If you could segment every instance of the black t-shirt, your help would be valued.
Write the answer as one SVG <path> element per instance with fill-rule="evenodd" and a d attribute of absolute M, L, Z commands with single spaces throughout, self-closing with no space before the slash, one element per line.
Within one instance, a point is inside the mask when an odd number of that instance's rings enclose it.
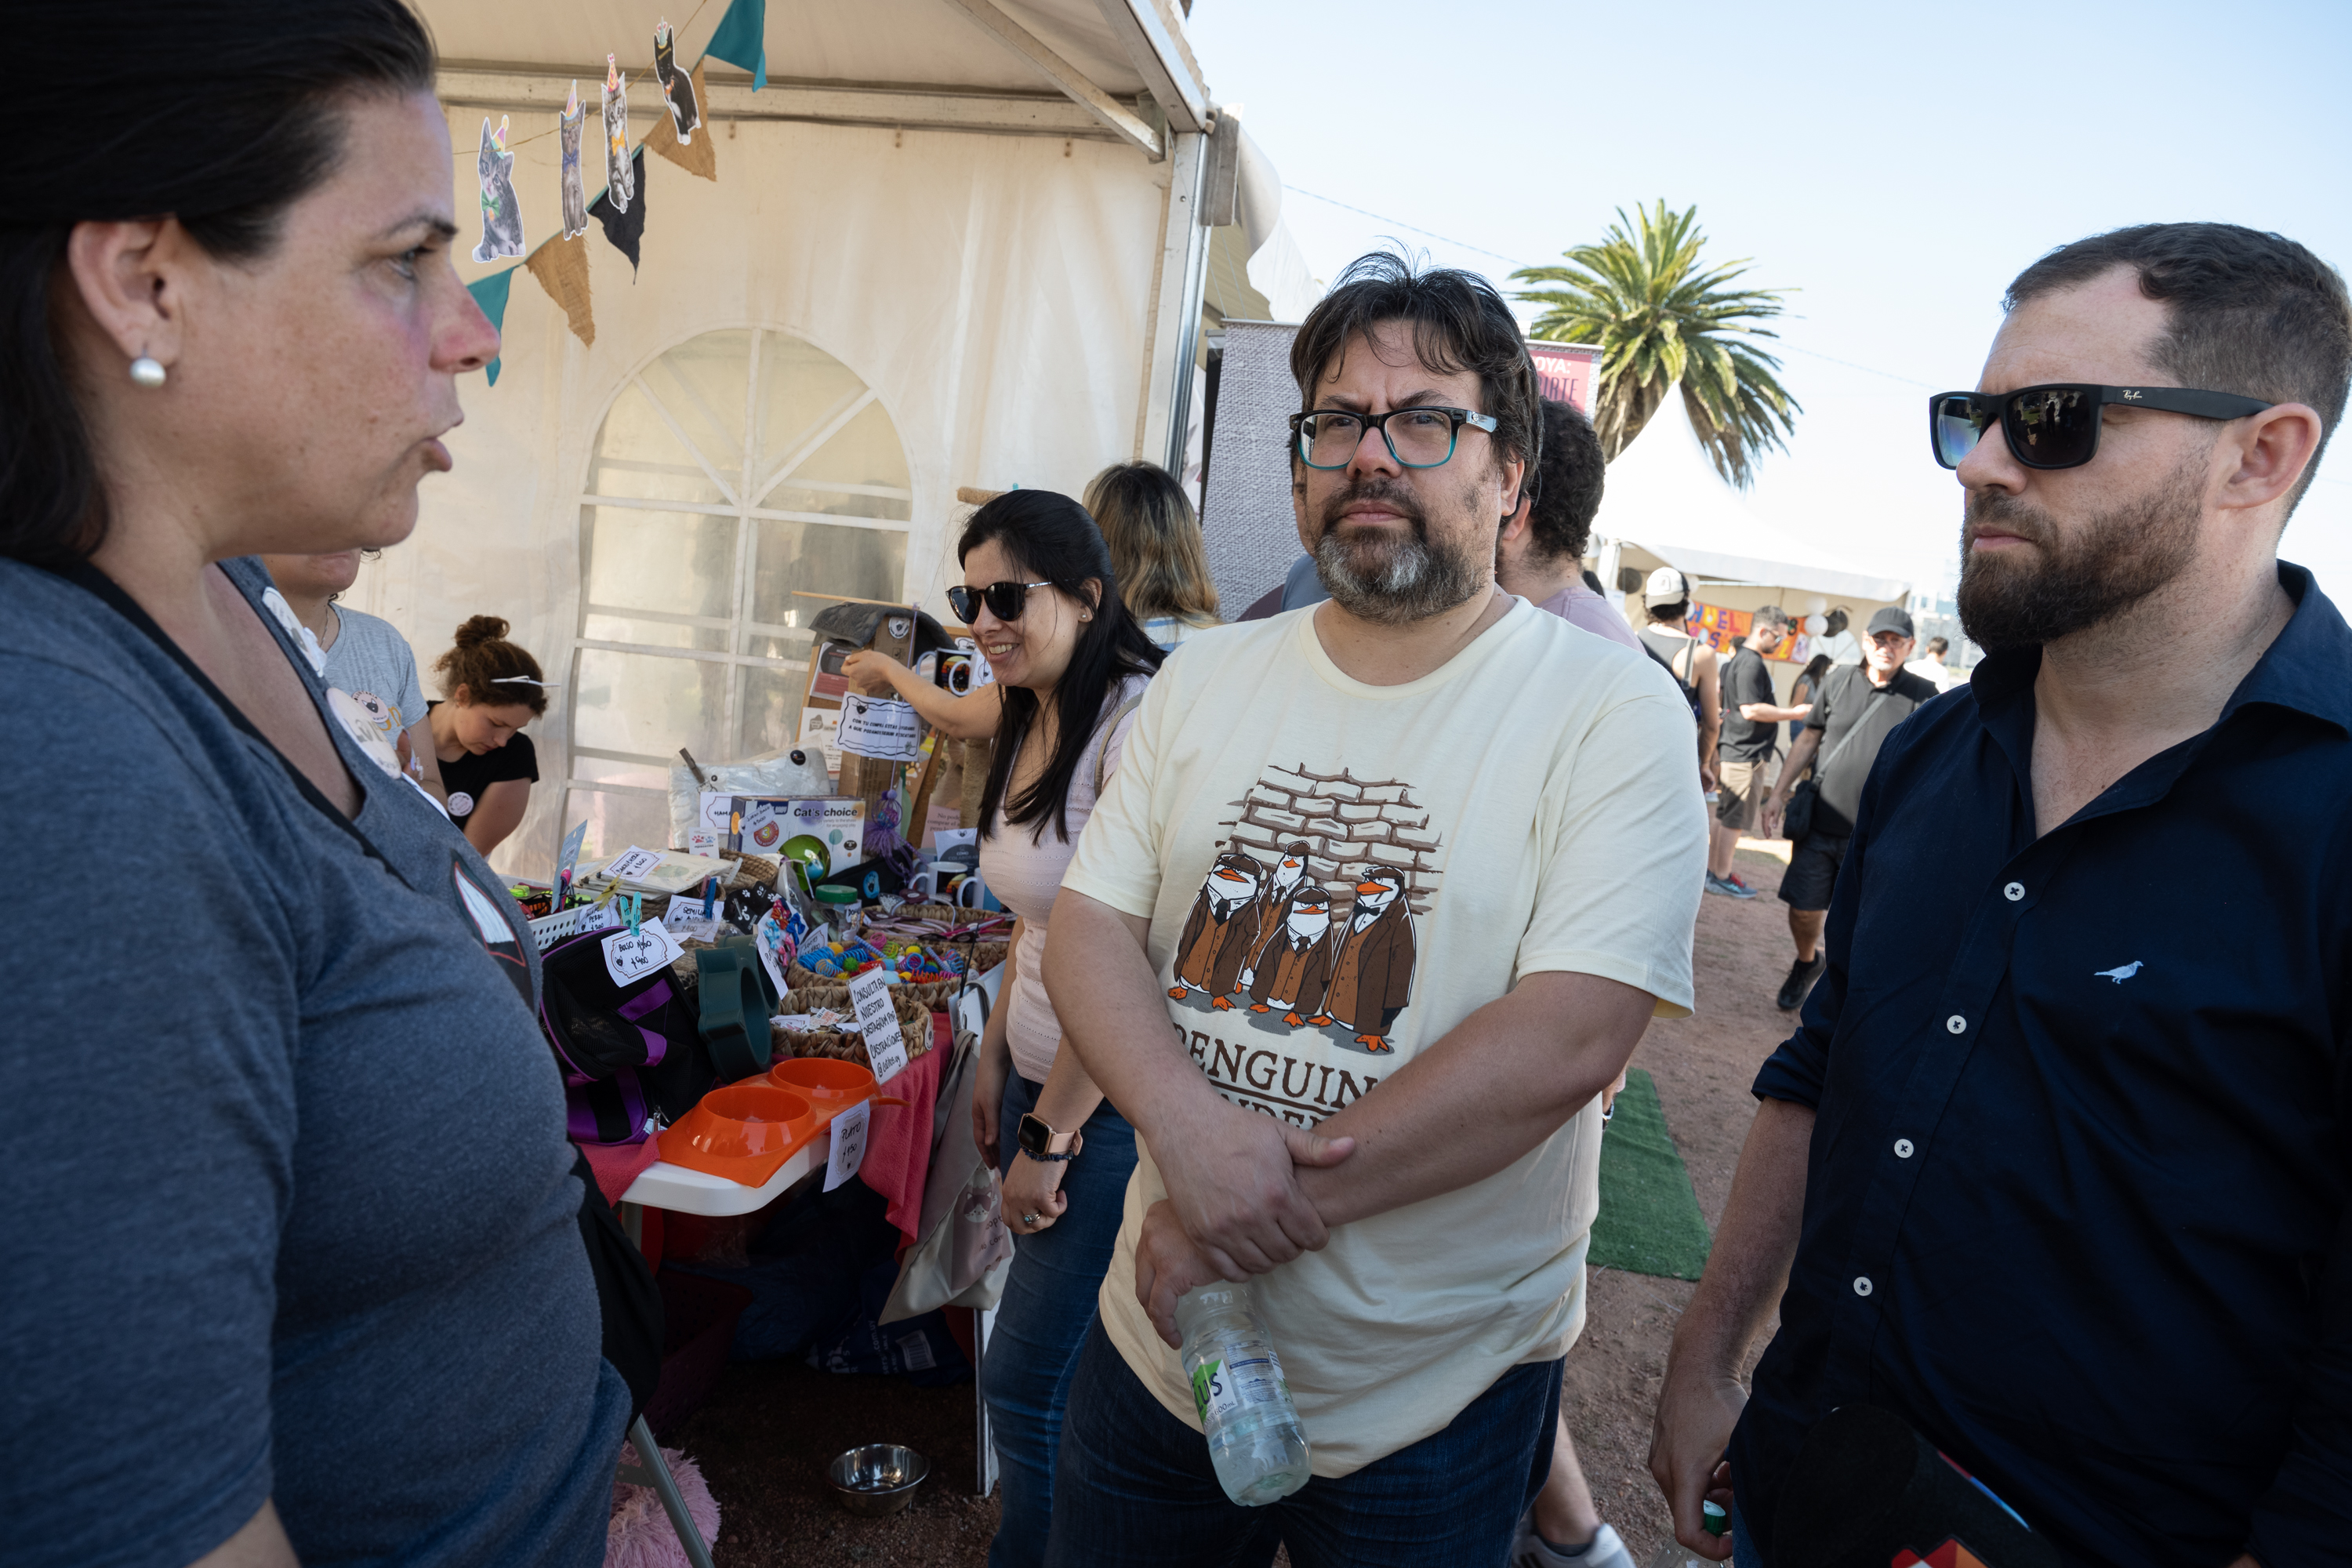
<path fill-rule="evenodd" d="M 1940 695 L 1934 683 L 1901 668 L 1884 689 L 1873 684 L 1864 666 L 1837 666 L 1823 677 L 1806 727 L 1822 731 L 1814 767 L 1820 791 L 1814 816 L 1814 831 L 1839 837 L 1851 833 L 1861 795 L 1880 749 L 1890 731 L 1921 704 Z"/>
<path fill-rule="evenodd" d="M 1738 716 L 1740 705 L 1753 703 L 1778 704 L 1770 677 L 1762 658 L 1754 649 L 1743 647 L 1722 667 L 1720 754 L 1727 760 L 1753 763 L 1768 759 L 1775 752 L 1777 723 L 1768 721 L 1748 721 Z"/>
<path fill-rule="evenodd" d="M 503 745 L 480 755 L 467 752 L 454 762 L 439 762 L 441 776 L 447 792 L 447 806 L 451 821 L 462 830 L 490 784 L 514 778 L 537 782 L 535 751 L 529 735 L 517 731 Z M 428 703 L 428 710 L 442 705 L 436 701 Z"/>

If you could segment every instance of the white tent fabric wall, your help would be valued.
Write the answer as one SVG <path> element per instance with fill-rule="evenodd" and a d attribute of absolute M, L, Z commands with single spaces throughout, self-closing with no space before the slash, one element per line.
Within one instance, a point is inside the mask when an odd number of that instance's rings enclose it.
<path fill-rule="evenodd" d="M 595 344 L 580 344 L 558 307 L 527 273 L 512 281 L 499 384 L 464 380 L 467 423 L 447 438 L 457 470 L 425 485 L 417 532 L 364 575 L 353 602 L 394 622 L 428 666 L 467 615 L 499 614 L 557 679 L 571 680 L 580 625 L 581 501 L 592 444 L 627 379 L 680 343 L 718 329 L 761 326 L 807 340 L 875 390 L 905 449 L 911 498 L 903 594 L 937 610 L 951 561 L 955 488 L 1028 486 L 1077 492 L 1090 475 L 1133 447 L 1156 238 L 1166 205 L 1166 168 L 1109 142 L 755 121 L 715 126 L 719 178 L 713 184 L 651 156 L 646 162 L 646 225 L 639 274 L 590 226 Z M 503 867 L 545 873 L 562 829 L 562 781 L 571 775 L 563 692 L 534 725 L 541 779 L 523 826 L 498 857 Z M 516 181 L 533 245 L 555 226 L 557 140 L 520 145 Z M 451 111 L 454 145 L 472 149 L 482 113 Z M 457 159 L 460 213 L 471 213 L 472 159 Z"/>
<path fill-rule="evenodd" d="M 1835 599 L 1899 603 L 1908 592 L 1908 582 L 1854 569 L 1780 530 L 1750 510 L 1715 469 L 1695 432 L 1678 387 L 1670 391 L 1662 408 L 1608 468 L 1603 500 L 1594 525 L 1594 536 L 1634 545 L 1693 575 L 1795 590 Z"/>

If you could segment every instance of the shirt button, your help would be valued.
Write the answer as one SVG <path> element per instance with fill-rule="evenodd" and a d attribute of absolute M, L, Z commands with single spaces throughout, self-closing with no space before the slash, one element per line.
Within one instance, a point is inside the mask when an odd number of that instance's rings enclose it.
<path fill-rule="evenodd" d="M 1874 1287 L 1870 1279 L 1866 1276 L 1856 1278 L 1852 1284 L 1856 1296 L 1866 1298 L 1872 1293 Z"/>
<path fill-rule="evenodd" d="M 1909 1139 L 1897 1139 L 1893 1145 L 1894 1152 L 1898 1158 L 1910 1159 L 1915 1152 L 1915 1146 Z"/>
<path fill-rule="evenodd" d="M 2025 888 L 2021 882 L 2012 881 L 2006 885 L 2003 890 L 2006 898 L 2012 902 L 2021 900 L 2025 894 Z"/>
<path fill-rule="evenodd" d="M 1963 1016 L 1956 1014 L 1949 1016 L 1946 1022 L 1946 1027 L 1949 1033 L 1956 1035 L 1965 1032 L 1967 1022 Z"/>

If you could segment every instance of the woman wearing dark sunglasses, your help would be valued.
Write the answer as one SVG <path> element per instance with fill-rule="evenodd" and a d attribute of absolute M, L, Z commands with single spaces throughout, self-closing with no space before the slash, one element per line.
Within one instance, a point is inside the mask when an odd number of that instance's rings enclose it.
<path fill-rule="evenodd" d="M 1097 797 L 1114 770 L 1143 689 L 1164 658 L 1123 605 L 1106 541 L 1087 510 L 1066 495 L 1025 489 L 997 496 L 972 515 L 958 543 L 964 581 L 947 594 L 954 615 L 971 628 L 994 673 L 1001 709 L 982 810 L 981 870 L 989 887 L 1016 917 L 1010 971 L 984 1033 L 973 1110 L 975 1141 L 1004 1172 L 1003 1213 L 1019 1241 L 988 1355 L 984 1383 L 1003 1477 L 1003 1515 L 990 1560 L 999 1567 L 1041 1561 L 1050 1521 L 1052 1477 L 1070 1372 L 1111 1258 L 1135 1154 L 1133 1131 L 1088 1079 L 1074 1053 L 1058 1050 L 1061 1031 L 1041 979 L 1047 916 Z M 862 656 L 845 665 L 845 676 L 867 689 L 944 698 L 895 662 Z"/>

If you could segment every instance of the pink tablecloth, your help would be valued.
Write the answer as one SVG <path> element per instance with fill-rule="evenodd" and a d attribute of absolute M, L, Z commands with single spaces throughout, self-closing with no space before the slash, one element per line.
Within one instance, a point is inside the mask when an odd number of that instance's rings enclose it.
<path fill-rule="evenodd" d="M 882 1094 L 911 1102 L 905 1106 L 880 1106 L 875 1110 L 859 1179 L 888 1201 L 887 1216 L 909 1243 L 917 1237 L 931 1148 L 935 1105 L 952 1040 L 946 1013 L 932 1013 L 932 1047 L 884 1086 Z"/>
<path fill-rule="evenodd" d="M 594 1173 L 601 1191 L 609 1203 L 617 1205 L 640 1173 L 658 1160 L 658 1142 L 650 1137 L 636 1144 L 605 1146 L 578 1144 Z"/>

